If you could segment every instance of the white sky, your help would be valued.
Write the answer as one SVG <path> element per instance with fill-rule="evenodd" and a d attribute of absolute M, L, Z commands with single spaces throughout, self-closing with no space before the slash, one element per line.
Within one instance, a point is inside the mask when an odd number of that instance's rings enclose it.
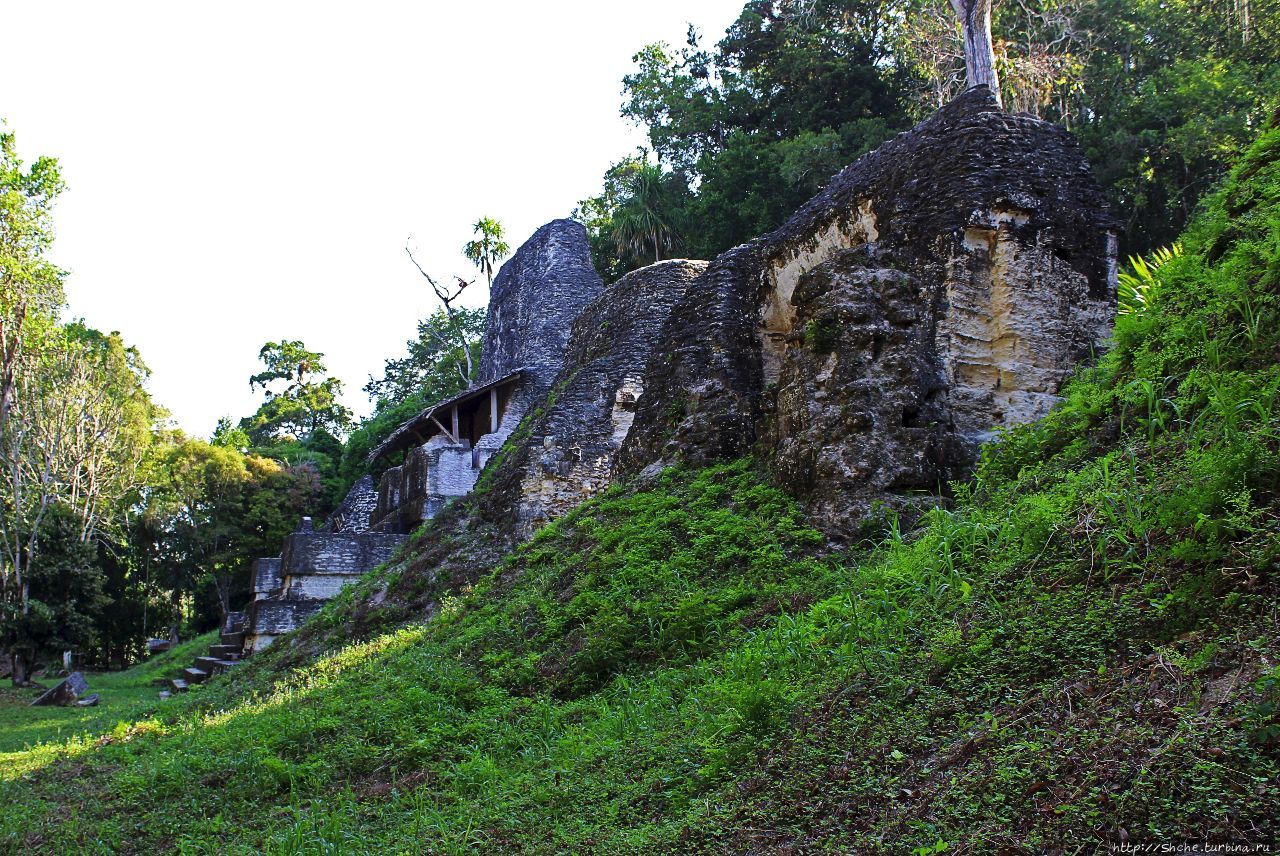
<path fill-rule="evenodd" d="M 475 274 L 460 251 L 479 215 L 497 216 L 507 228 L 513 249 L 547 220 L 568 215 L 578 200 L 597 191 L 607 165 L 644 143 L 643 134 L 620 117 L 621 80 L 635 51 L 654 40 L 682 44 L 689 21 L 713 44 L 736 17 L 744 0 L 474 2 L 76 2 L 0 0 L 0 109 L 26 161 L 43 154 L 59 157 L 69 189 L 59 202 L 54 260 L 68 270 L 69 314 L 103 330 L 119 330 L 152 367 L 152 394 L 188 433 L 208 436 L 218 417 L 250 415 L 261 399 L 247 387 L 263 341 L 296 338 L 327 355 L 328 368 L 347 385 L 346 403 L 363 416 L 370 407 L 360 388 L 388 357 L 398 356 L 434 299 L 402 251 L 411 233 L 425 269 L 442 276 Z M 473 303 L 487 299 L 480 279 Z"/>

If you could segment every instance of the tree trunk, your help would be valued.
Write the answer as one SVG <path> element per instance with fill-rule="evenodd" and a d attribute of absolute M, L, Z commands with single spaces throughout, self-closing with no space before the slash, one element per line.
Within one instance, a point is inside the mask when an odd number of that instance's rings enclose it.
<path fill-rule="evenodd" d="M 995 68 L 995 61 L 991 29 L 991 0 L 951 0 L 951 4 L 961 23 L 963 36 L 968 88 L 984 85 L 990 89 L 999 105 L 1001 101 L 999 82 Z"/>
<path fill-rule="evenodd" d="M 231 580 L 227 578 L 215 571 L 213 575 L 221 613 L 221 622 L 225 624 L 227 616 L 230 611 L 230 605 L 229 601 Z"/>

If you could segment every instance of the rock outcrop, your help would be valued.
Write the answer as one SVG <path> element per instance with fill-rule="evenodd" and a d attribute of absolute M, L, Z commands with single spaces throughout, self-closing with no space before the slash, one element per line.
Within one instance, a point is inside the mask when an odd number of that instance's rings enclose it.
<path fill-rule="evenodd" d="M 494 490 L 487 502 L 489 514 L 511 529 L 516 538 L 527 537 L 539 526 L 562 515 L 608 486 L 614 477 L 614 459 L 634 424 L 636 406 L 645 389 L 644 373 L 672 309 L 706 268 L 705 261 L 671 260 L 652 265 L 624 276 L 588 304 L 573 323 L 559 375 L 524 431 L 514 440 L 518 444 L 495 478 Z"/>
<path fill-rule="evenodd" d="M 1103 347 L 1115 308 L 1115 223 L 1072 135 L 1051 123 L 999 111 L 987 90 L 978 87 L 847 168 L 778 230 L 716 258 L 673 312 L 650 370 L 634 428 L 619 457 L 622 472 L 741 455 L 761 442 L 782 486 L 806 501 L 817 523 L 837 538 L 853 535 L 875 509 L 911 512 L 972 465 L 978 445 L 999 429 L 1044 415 L 1076 365 Z"/>
<path fill-rule="evenodd" d="M 604 284 L 592 263 L 586 228 L 575 220 L 559 219 L 540 227 L 502 267 L 493 283 L 476 384 L 488 384 L 519 370 L 525 374 L 511 411 L 517 423 L 526 411 L 542 402 L 562 368 L 572 324 L 584 308 L 602 292 Z"/>

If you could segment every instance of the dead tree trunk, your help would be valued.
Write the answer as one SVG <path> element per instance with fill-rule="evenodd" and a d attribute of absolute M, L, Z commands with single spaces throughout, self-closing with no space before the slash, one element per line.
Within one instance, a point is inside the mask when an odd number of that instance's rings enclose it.
<path fill-rule="evenodd" d="M 1001 103 L 999 82 L 995 67 L 995 60 L 991 28 L 991 10 L 992 0 L 950 0 L 952 7 L 959 18 L 962 29 L 968 88 L 984 85 L 990 89 L 998 104 Z"/>
<path fill-rule="evenodd" d="M 457 290 L 451 295 L 426 272 L 416 260 L 408 246 L 405 249 L 412 262 L 422 276 L 426 279 L 444 308 L 451 327 L 456 334 L 456 345 L 460 347 L 465 365 L 465 375 L 462 379 L 465 385 L 469 386 L 474 379 L 474 372 L 472 356 L 453 303 L 471 283 L 455 276 L 458 284 Z M 490 289 L 493 282 L 490 278 Z"/>

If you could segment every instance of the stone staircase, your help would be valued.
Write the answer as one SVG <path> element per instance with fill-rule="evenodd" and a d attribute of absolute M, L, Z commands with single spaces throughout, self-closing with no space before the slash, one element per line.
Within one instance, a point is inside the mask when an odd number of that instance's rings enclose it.
<path fill-rule="evenodd" d="M 368 571 L 389 560 L 409 536 L 401 534 L 373 532 L 351 526 L 336 531 L 331 523 L 319 529 L 314 528 L 310 518 L 304 518 L 300 527 L 287 537 L 280 557 L 256 560 L 254 575 L 254 600 L 248 605 L 244 633 L 243 656 L 260 651 L 281 635 L 293 631 L 322 609 L 325 603 Z"/>
<path fill-rule="evenodd" d="M 184 668 L 178 676 L 169 679 L 168 684 L 171 692 L 178 693 L 188 691 L 192 685 L 202 683 L 237 666 L 242 661 L 245 636 L 246 618 L 244 612 L 234 612 L 229 614 L 220 634 L 219 642 L 211 645 L 207 654 L 196 657 L 191 667 Z"/>

